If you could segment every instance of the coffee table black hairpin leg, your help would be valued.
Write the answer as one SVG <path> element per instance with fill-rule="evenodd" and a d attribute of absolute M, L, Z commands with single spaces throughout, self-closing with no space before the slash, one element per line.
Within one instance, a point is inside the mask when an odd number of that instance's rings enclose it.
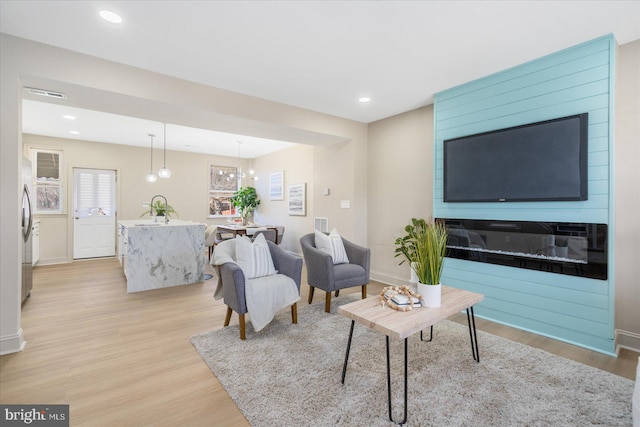
<path fill-rule="evenodd" d="M 480 361 L 478 346 L 477 336 L 475 323 L 475 319 L 474 315 L 473 306 L 466 309 L 469 329 L 471 342 L 472 354 L 475 361 L 479 363 Z"/>
<path fill-rule="evenodd" d="M 424 340 L 423 337 L 423 332 L 421 329 L 420 333 L 420 337 L 421 341 L 430 342 L 432 341 L 433 337 L 433 324 L 430 328 L 430 336 L 429 340 Z"/>
<path fill-rule="evenodd" d="M 389 416 L 389 420 L 399 425 L 405 424 L 407 420 L 407 394 L 408 386 L 407 366 L 408 362 L 407 353 L 407 344 L 408 340 L 406 337 L 404 340 L 404 417 L 402 421 L 398 422 L 393 419 L 392 410 L 392 404 L 391 385 L 390 372 L 391 368 L 390 365 L 389 342 L 389 336 L 386 336 L 386 345 L 387 367 L 388 402 Z"/>
<path fill-rule="evenodd" d="M 348 360 L 352 338 L 354 327 L 355 322 L 356 321 L 352 320 L 350 330 L 347 348 L 343 367 L 341 383 L 344 384 L 345 379 Z"/>
<path fill-rule="evenodd" d="M 399 423 L 393 420 L 392 409 L 391 383 L 390 376 L 390 366 L 389 343 L 389 337 L 386 335 L 387 374 L 388 396 L 389 419 L 393 422 L 400 425 L 405 424 L 407 419 L 407 393 L 408 389 L 407 360 L 407 337 L 404 341 L 404 419 Z M 356 321 L 352 320 L 350 330 L 348 342 L 342 374 L 341 383 L 344 384 L 352 339 L 355 322 Z"/>

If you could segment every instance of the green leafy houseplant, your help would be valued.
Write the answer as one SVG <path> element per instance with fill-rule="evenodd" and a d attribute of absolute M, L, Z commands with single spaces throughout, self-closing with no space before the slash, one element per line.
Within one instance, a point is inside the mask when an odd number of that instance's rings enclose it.
<path fill-rule="evenodd" d="M 399 264 L 400 266 L 406 261 L 410 264 L 416 260 L 416 236 L 423 233 L 422 232 L 426 227 L 426 221 L 423 219 L 412 218 L 412 223 L 406 226 L 405 229 L 406 235 L 402 237 L 397 238 L 395 242 L 396 248 L 394 257 L 403 257 Z"/>
<path fill-rule="evenodd" d="M 440 283 L 448 235 L 446 228 L 443 223 L 435 222 L 428 223 L 423 219 L 412 218 L 412 222 L 405 227 L 406 235 L 395 240 L 396 249 L 395 254 L 396 257 L 401 256 L 405 258 L 399 263 L 402 264 L 405 260 L 409 262 L 414 270 L 420 283 L 430 285 L 436 285 Z"/>
<path fill-rule="evenodd" d="M 150 208 L 142 213 L 140 217 L 142 217 L 146 215 L 153 216 L 154 212 L 158 216 L 165 216 L 171 218 L 171 214 L 175 214 L 177 216 L 178 214 L 171 205 L 167 205 L 161 200 L 156 200 Z"/>
<path fill-rule="evenodd" d="M 239 213 L 243 220 L 243 223 L 246 225 L 249 218 L 260 204 L 260 202 L 255 187 L 240 187 L 239 191 L 236 191 L 231 199 L 231 203 L 238 208 Z"/>

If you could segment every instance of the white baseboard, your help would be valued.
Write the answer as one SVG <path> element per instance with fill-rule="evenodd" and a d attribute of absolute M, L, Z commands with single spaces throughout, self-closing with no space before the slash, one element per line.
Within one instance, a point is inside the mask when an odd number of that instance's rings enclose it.
<path fill-rule="evenodd" d="M 6 336 L 0 337 L 0 355 L 2 355 L 19 352 L 23 350 L 26 344 L 26 341 L 24 341 L 22 328 L 21 327 L 17 334 Z"/>
<path fill-rule="evenodd" d="M 67 258 L 51 258 L 49 259 L 40 259 L 36 264 L 34 267 L 36 268 L 39 266 L 52 265 L 63 264 L 67 264 L 72 262 L 74 260 L 71 260 Z"/>
<path fill-rule="evenodd" d="M 640 353 L 640 334 L 624 330 L 616 329 L 615 332 L 616 354 L 619 354 L 620 349 L 623 348 L 634 351 Z"/>
<path fill-rule="evenodd" d="M 370 272 L 370 279 L 379 282 L 389 285 L 399 286 L 400 285 L 409 285 L 409 279 L 403 279 L 378 273 L 374 272 Z"/>

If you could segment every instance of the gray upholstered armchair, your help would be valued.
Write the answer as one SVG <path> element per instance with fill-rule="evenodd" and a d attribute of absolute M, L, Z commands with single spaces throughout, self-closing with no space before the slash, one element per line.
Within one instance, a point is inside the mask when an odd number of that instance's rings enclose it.
<path fill-rule="evenodd" d="M 214 295 L 216 299 L 223 298 L 227 308 L 224 326 L 228 326 L 231 318 L 232 311 L 238 312 L 239 317 L 240 337 L 242 341 L 246 339 L 245 315 L 248 311 L 246 290 L 247 280 L 254 281 L 261 281 L 260 287 L 273 286 L 282 282 L 282 277 L 286 276 L 294 281 L 297 288 L 297 299 L 299 299 L 301 281 L 302 259 L 285 251 L 269 240 L 268 245 L 272 260 L 277 274 L 253 279 L 245 279 L 245 275 L 239 265 L 234 262 L 226 262 L 219 265 L 215 265 L 219 278 L 218 286 Z M 297 324 L 297 303 L 293 303 L 291 307 L 292 323 Z M 234 245 L 235 241 L 221 243 L 219 250 L 224 245 Z"/>
<path fill-rule="evenodd" d="M 362 286 L 362 299 L 366 298 L 366 291 L 370 273 L 370 250 L 342 238 L 343 244 L 349 260 L 348 264 L 334 264 L 331 255 L 317 248 L 315 244 L 315 233 L 303 235 L 300 240 L 307 271 L 307 279 L 310 289 L 308 303 L 312 302 L 315 288 L 317 287 L 325 291 L 325 311 L 329 314 L 331 303 L 331 293 L 334 292 L 337 297 L 340 289 L 358 286 Z"/>

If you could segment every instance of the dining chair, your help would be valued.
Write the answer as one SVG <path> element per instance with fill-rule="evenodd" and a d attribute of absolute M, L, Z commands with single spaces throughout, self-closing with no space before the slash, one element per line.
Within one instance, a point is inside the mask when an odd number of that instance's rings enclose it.
<path fill-rule="evenodd" d="M 276 239 L 276 230 L 274 229 L 260 229 L 255 232 L 252 237 L 253 241 L 258 235 L 263 234 L 266 240 L 277 244 Z"/>
<path fill-rule="evenodd" d="M 211 259 L 216 246 L 223 241 L 235 237 L 230 233 L 222 233 L 216 225 L 208 225 L 205 229 L 205 245 L 208 249 L 208 253 L 209 259 Z"/>
<path fill-rule="evenodd" d="M 276 226 L 277 232 L 276 244 L 279 245 L 281 244 L 285 230 L 285 226 Z"/>
<path fill-rule="evenodd" d="M 216 243 L 217 225 L 208 225 L 205 229 L 205 245 L 208 249 L 208 253 L 209 259 L 211 259 L 214 249 Z"/>

